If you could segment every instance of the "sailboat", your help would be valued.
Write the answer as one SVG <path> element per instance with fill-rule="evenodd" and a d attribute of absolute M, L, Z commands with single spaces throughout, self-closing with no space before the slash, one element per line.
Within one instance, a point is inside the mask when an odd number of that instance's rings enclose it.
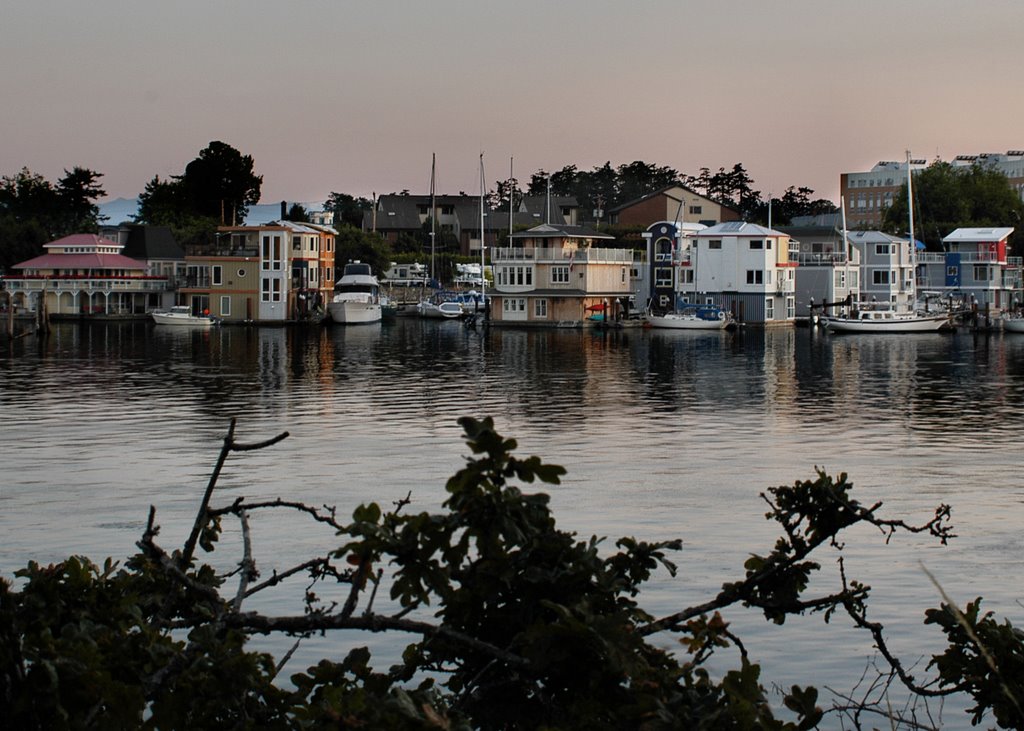
<path fill-rule="evenodd" d="M 853 309 L 849 316 L 822 316 L 821 321 L 827 330 L 833 332 L 874 333 L 904 333 L 933 332 L 950 326 L 950 316 L 948 312 L 933 314 L 922 314 L 911 310 L 899 311 L 890 306 Z M 907 191 L 911 262 L 913 262 L 915 245 L 913 207 L 911 158 L 908 150 L 907 155 Z M 844 244 L 846 243 L 845 212 L 844 206 L 843 230 Z"/>
<path fill-rule="evenodd" d="M 433 319 L 457 319 L 464 315 L 461 303 L 438 300 L 434 298 L 424 297 L 416 306 L 416 313 L 421 317 Z M 431 247 L 430 276 L 432 281 L 438 280 L 435 262 L 436 218 L 436 155 L 432 155 L 432 162 L 430 188 L 431 209 L 430 214 L 431 227 L 430 236 Z"/>

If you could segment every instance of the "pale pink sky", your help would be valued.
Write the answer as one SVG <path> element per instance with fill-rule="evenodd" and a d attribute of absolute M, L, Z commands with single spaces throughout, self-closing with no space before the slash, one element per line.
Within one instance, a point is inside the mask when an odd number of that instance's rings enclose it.
<path fill-rule="evenodd" d="M 860 0 L 856 2 L 699 0 L 565 0 L 391 2 L 186 0 L 165 3 L 57 0 L 5 1 L 0 38 L 0 175 L 12 175 L 24 166 L 54 181 L 75 164 L 97 170 L 110 197 L 134 197 L 151 177 L 178 174 L 211 140 L 221 140 L 254 157 L 266 202 L 321 200 L 332 191 L 360 194 L 428 191 L 431 153 L 437 153 L 438 192 L 478 192 L 478 155 L 484 153 L 488 186 L 507 175 L 511 156 L 520 182 L 536 171 L 644 161 L 690 173 L 743 163 L 761 191 L 781 192 L 788 185 L 810 185 L 819 196 L 837 199 L 840 172 L 868 169 L 880 159 L 903 159 L 905 149 L 925 158 L 1024 148 L 1024 0 Z"/>

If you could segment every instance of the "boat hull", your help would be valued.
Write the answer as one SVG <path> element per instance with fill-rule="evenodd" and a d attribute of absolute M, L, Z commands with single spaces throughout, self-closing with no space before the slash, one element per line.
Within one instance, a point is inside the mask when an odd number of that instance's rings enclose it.
<path fill-rule="evenodd" d="M 1012 318 L 1008 318 L 1003 321 L 1003 329 L 1008 332 L 1019 333 L 1024 333 L 1024 317 L 1016 317 Z"/>
<path fill-rule="evenodd" d="M 948 326 L 949 318 L 945 315 L 924 317 L 897 317 L 888 319 L 825 318 L 821 320 L 828 331 L 835 332 L 876 333 L 902 333 L 935 332 Z"/>
<path fill-rule="evenodd" d="M 380 304 L 375 302 L 344 301 L 340 302 L 332 302 L 328 304 L 328 311 L 333 321 L 340 324 L 362 324 L 378 322 L 382 319 L 382 308 Z"/>
<path fill-rule="evenodd" d="M 459 303 L 447 302 L 443 302 L 439 304 L 428 302 L 420 302 L 417 306 L 417 312 L 421 317 L 433 319 L 456 319 L 463 316 L 464 313 L 462 307 Z"/>
<path fill-rule="evenodd" d="M 728 325 L 728 319 L 710 320 L 697 317 L 667 314 L 663 316 L 647 316 L 647 322 L 652 328 L 680 330 L 722 330 Z"/>
<path fill-rule="evenodd" d="M 183 314 L 153 311 L 151 315 L 155 323 L 159 325 L 184 327 L 199 328 L 210 328 L 215 324 L 215 320 L 211 317 L 205 316 L 181 315 Z"/>

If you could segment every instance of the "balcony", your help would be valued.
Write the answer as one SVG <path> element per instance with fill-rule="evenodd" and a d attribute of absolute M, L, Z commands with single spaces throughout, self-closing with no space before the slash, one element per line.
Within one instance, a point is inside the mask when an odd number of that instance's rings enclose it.
<path fill-rule="evenodd" d="M 36 276 L 6 277 L 3 282 L 9 291 L 37 292 L 45 290 L 51 292 L 63 292 L 98 291 L 111 292 L 115 291 L 126 292 L 152 292 L 167 291 L 171 288 L 169 278 L 164 276 L 112 277 L 80 276 L 64 276 L 42 277 Z"/>
<path fill-rule="evenodd" d="M 1012 259 L 1020 260 L 1020 257 L 1012 257 L 1000 260 L 998 254 L 994 253 L 964 252 L 950 252 L 950 254 L 958 255 L 962 264 L 985 263 L 994 263 L 1002 265 L 1006 265 L 1010 263 Z M 926 264 L 930 263 L 941 264 L 946 264 L 948 253 L 925 252 L 917 253 L 917 262 Z"/>
<path fill-rule="evenodd" d="M 794 255 L 792 253 L 789 261 L 796 261 L 800 266 L 817 265 L 823 266 L 828 265 L 843 264 L 848 262 L 849 258 L 845 252 L 819 253 L 803 252 L 799 252 Z"/>
<path fill-rule="evenodd" d="M 515 262 L 529 262 L 553 264 L 570 263 L 579 264 L 598 263 L 631 264 L 633 260 L 632 250 L 627 249 L 594 248 L 573 250 L 560 247 L 536 247 L 528 248 L 507 247 L 491 249 L 490 260 L 492 264 Z"/>

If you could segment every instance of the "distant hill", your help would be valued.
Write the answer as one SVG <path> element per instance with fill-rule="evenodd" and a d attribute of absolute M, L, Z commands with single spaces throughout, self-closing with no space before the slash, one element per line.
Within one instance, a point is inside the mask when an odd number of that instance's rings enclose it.
<path fill-rule="evenodd" d="M 117 198 L 98 204 L 100 215 L 107 217 L 100 222 L 106 225 L 118 225 L 122 223 L 131 222 L 138 213 L 138 198 Z M 251 206 L 245 221 L 245 225 L 260 225 L 280 218 L 280 202 L 270 204 L 259 204 Z M 323 200 L 314 202 L 300 202 L 309 211 L 320 211 L 323 207 Z M 289 207 L 293 204 L 289 202 Z"/>

